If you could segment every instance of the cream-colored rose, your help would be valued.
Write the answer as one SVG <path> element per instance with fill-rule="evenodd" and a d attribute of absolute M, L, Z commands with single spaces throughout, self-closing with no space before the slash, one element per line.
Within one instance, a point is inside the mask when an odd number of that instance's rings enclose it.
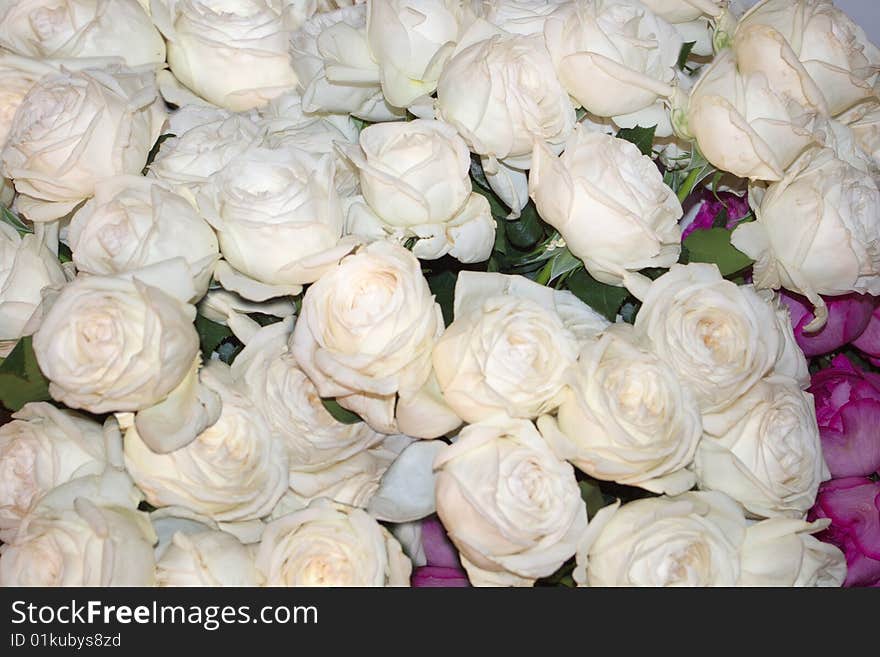
<path fill-rule="evenodd" d="M 290 341 L 290 350 L 300 367 L 314 383 L 321 397 L 336 397 L 340 404 L 360 414 L 374 429 L 394 433 L 395 398 L 412 398 L 425 385 L 431 372 L 431 351 L 444 326 L 440 306 L 436 304 L 416 258 L 403 247 L 387 242 L 374 242 L 343 259 L 337 267 L 324 275 L 306 291 L 300 315 Z"/>
<path fill-rule="evenodd" d="M 386 121 L 405 118 L 405 111 L 390 105 L 382 94 L 379 67 L 371 54 L 367 33 L 367 5 L 357 5 L 326 13 L 316 14 L 303 24 L 291 37 L 292 64 L 298 76 L 305 111 L 311 113 L 351 114 L 367 121 Z"/>
<path fill-rule="evenodd" d="M 227 164 L 235 159 L 252 145 L 259 143 L 263 130 L 246 114 L 236 114 L 222 109 L 191 105 L 180 109 L 171 114 L 165 133 L 172 136 L 162 141 L 158 152 L 148 171 L 148 176 L 155 177 L 173 186 L 177 192 L 185 194 L 194 201 L 199 189 Z"/>
<path fill-rule="evenodd" d="M 78 271 L 93 274 L 113 275 L 159 263 L 170 258 L 180 257 L 185 259 L 190 269 L 197 300 L 207 291 L 215 263 L 219 257 L 217 239 L 212 229 L 188 201 L 157 180 L 140 176 L 120 176 L 106 179 L 96 184 L 94 197 L 76 212 L 68 227 L 68 241 Z"/>
<path fill-rule="evenodd" d="M 470 154 L 466 144 L 453 127 L 440 121 L 418 119 L 408 122 L 379 124 L 368 127 L 361 132 L 359 146 L 344 149 L 357 169 L 362 193 L 371 213 L 364 212 L 359 208 L 349 209 L 349 231 L 356 234 L 373 233 L 371 229 L 364 230 L 363 218 L 352 218 L 359 211 L 368 215 L 367 221 L 375 217 L 383 238 L 385 232 L 395 235 L 400 242 L 415 236 L 420 239 L 413 247 L 413 253 L 421 259 L 438 258 L 448 253 L 464 262 L 482 262 L 489 258 L 494 244 L 495 224 L 488 201 L 482 196 L 472 192 L 470 177 Z"/>
<path fill-rule="evenodd" d="M 830 477 L 823 456 L 812 395 L 802 391 L 796 382 L 786 377 L 774 376 L 761 381 L 723 413 L 707 415 L 704 420 L 705 436 L 698 447 L 695 462 L 696 481 L 701 489 L 722 491 L 740 503 L 748 513 L 758 517 L 784 516 L 801 518 L 814 503 L 820 483 Z"/>
<path fill-rule="evenodd" d="M 561 83 L 571 96 L 590 113 L 604 117 L 627 114 L 647 108 L 660 99 L 671 95 L 677 60 L 682 45 L 681 38 L 673 27 L 635 0 L 578 0 L 563 5 L 548 18 L 544 30 L 545 40 Z"/>
<path fill-rule="evenodd" d="M 120 276 L 81 276 L 63 288 L 33 339 L 33 347 L 39 366 L 50 382 L 49 390 L 54 398 L 72 408 L 81 408 L 94 413 L 140 410 L 161 402 L 182 382 L 191 369 L 199 350 L 199 339 L 193 324 L 196 309 L 185 301 L 194 295 L 188 267 L 182 258 L 163 262 L 151 269 Z"/>
<path fill-rule="evenodd" d="M 265 131 L 262 143 L 272 149 L 293 147 L 316 155 L 323 154 L 333 155 L 335 166 L 334 184 L 341 197 L 345 197 L 355 194 L 359 188 L 356 169 L 346 157 L 337 149 L 336 144 L 357 143 L 359 131 L 349 114 L 304 114 L 300 92 L 290 92 L 276 98 L 260 110 L 258 123 Z"/>
<path fill-rule="evenodd" d="M 495 34 L 460 49 L 447 63 L 438 82 L 436 108 L 438 117 L 454 126 L 473 152 L 528 169 L 534 141 L 545 141 L 559 151 L 575 125 L 575 113 L 568 96 L 557 79 L 550 56 L 541 35 L 526 36 L 503 34 Z"/>
<path fill-rule="evenodd" d="M 104 429 L 99 423 L 68 410 L 63 410 L 44 402 L 30 402 L 12 416 L 12 421 L 0 427 L 0 536 L 14 534 L 21 520 L 39 501 L 50 490 L 78 477 L 102 473 L 111 464 L 118 464 L 121 453 L 121 439 L 118 429 L 111 419 Z"/>
<path fill-rule="evenodd" d="M 256 565 L 262 586 L 408 586 L 412 566 L 396 539 L 375 520 L 362 510 L 325 499 L 316 499 L 305 509 L 281 517 L 267 524 L 256 557 Z"/>
<path fill-rule="evenodd" d="M 789 344 L 793 339 L 790 331 L 783 330 L 784 314 L 751 286 L 739 286 L 722 278 L 716 266 L 711 264 L 692 263 L 688 265 L 675 265 L 652 284 L 635 321 L 635 328 L 647 338 L 658 356 L 675 370 L 683 383 L 693 389 L 702 413 L 722 412 L 732 405 L 761 379 L 772 372 L 800 379 L 806 372 L 803 356 L 797 358 Z"/>
<path fill-rule="evenodd" d="M 694 474 L 684 469 L 692 462 L 702 432 L 700 410 L 691 391 L 680 383 L 677 373 L 657 357 L 628 324 L 615 324 L 595 340 L 584 345 L 572 373 L 571 390 L 560 406 L 557 419 L 547 416 L 540 418 L 538 426 L 554 452 L 594 478 L 641 487 L 658 493 L 677 494 L 690 489 L 695 483 Z"/>
<path fill-rule="evenodd" d="M 601 509 L 592 520 L 577 550 L 574 578 L 579 586 L 698 587 L 734 587 L 740 579 L 740 548 L 745 537 L 747 523 L 739 506 L 724 494 L 714 492 L 684 493 L 675 497 L 662 497 L 641 499 L 619 507 L 619 502 Z"/>
<path fill-rule="evenodd" d="M 821 541 L 812 535 L 828 527 L 829 520 L 821 520 L 810 523 L 800 519 L 771 518 L 757 523 L 751 523 L 747 529 L 741 552 L 741 565 L 740 586 L 813 587 L 840 587 L 845 579 L 847 568 L 845 556 L 836 546 Z"/>
<path fill-rule="evenodd" d="M 383 93 L 390 105 L 397 107 L 408 107 L 417 99 L 431 94 L 435 89 L 444 66 L 462 33 L 475 18 L 468 3 L 456 0 L 373 0 L 367 4 L 367 28 L 368 42 L 373 59 L 378 63 Z"/>
<path fill-rule="evenodd" d="M 554 455 L 530 421 L 500 419 L 468 426 L 462 430 L 453 444 L 440 452 L 435 459 L 437 513 L 458 551 L 471 583 L 477 586 L 532 586 L 536 579 L 549 575 L 574 554 L 579 540 L 587 527 L 586 510 L 571 466 Z"/>
<path fill-rule="evenodd" d="M 528 35 L 541 33 L 549 15 L 561 5 L 569 0 L 481 0 L 483 17 L 489 22 L 504 31 L 516 34 Z"/>
<path fill-rule="evenodd" d="M 35 234 L 20 235 L 10 224 L 0 222 L 0 356 L 6 356 L 20 337 L 32 334 L 39 326 L 45 307 L 43 299 L 46 292 L 59 290 L 66 284 L 67 278 L 57 258 Z"/>
<path fill-rule="evenodd" d="M 876 84 L 880 78 L 880 51 L 868 38 L 863 29 L 829 0 L 765 0 L 754 7 L 741 19 L 734 38 L 734 45 L 741 66 L 764 72 L 774 89 L 782 89 L 788 92 L 792 86 L 792 77 L 788 71 L 800 67 L 811 79 L 822 98 L 829 113 L 834 116 L 863 100 L 876 96 Z M 784 63 L 774 54 L 781 43 L 786 55 Z"/>
<path fill-rule="evenodd" d="M 282 441 L 286 447 L 288 455 L 291 483 L 300 476 L 304 483 L 292 487 L 301 491 L 302 497 L 313 497 L 307 489 L 321 490 L 330 486 L 305 481 L 312 472 L 316 475 L 379 444 L 385 436 L 374 431 L 363 422 L 344 424 L 333 418 L 324 406 L 315 386 L 299 366 L 288 346 L 292 321 L 286 320 L 262 328 L 247 339 L 245 348 L 237 356 L 231 368 L 231 375 L 244 393 L 262 412 L 271 429 Z"/>
<path fill-rule="evenodd" d="M 720 14 L 724 0 L 640 0 L 642 4 L 663 20 L 673 24 L 686 23 L 697 19 L 704 15 L 714 17 Z"/>
<path fill-rule="evenodd" d="M 152 18 L 167 40 L 168 62 L 175 77 L 188 88 L 211 103 L 235 111 L 244 111 L 264 105 L 273 98 L 296 86 L 297 76 L 292 67 L 288 51 L 290 35 L 297 26 L 283 3 L 276 0 L 151 0 Z"/>
<path fill-rule="evenodd" d="M 31 221 L 52 221 L 65 215 L 94 193 L 95 183 L 115 175 L 140 173 L 165 121 L 165 110 L 156 90 L 154 73 L 117 67 L 49 74 L 40 79 L 27 94 L 16 112 L 0 162 L 3 175 L 13 180 L 18 194 L 16 205 Z"/>
<path fill-rule="evenodd" d="M 166 53 L 164 41 L 138 0 L 4 0 L 0 5 L 0 46 L 18 54 L 43 59 L 122 57 L 129 66 L 164 64 Z"/>
<path fill-rule="evenodd" d="M 219 361 L 213 361 L 201 371 L 202 383 L 219 394 L 222 401 L 222 409 L 218 420 L 198 435 L 192 442 L 172 452 L 161 454 L 152 451 L 139 436 L 136 426 L 129 428 L 124 437 L 125 462 L 127 469 L 150 503 L 157 507 L 176 505 L 185 507 L 206 515 L 215 520 L 227 522 L 253 520 L 268 515 L 288 486 L 288 457 L 282 440 L 273 433 L 258 408 L 230 385 L 228 366 Z"/>
<path fill-rule="evenodd" d="M 116 586 L 153 586 L 155 581 L 155 566 L 153 551 L 156 536 L 150 524 L 149 515 L 136 509 L 139 499 L 130 479 L 120 471 L 97 477 L 81 477 L 55 488 L 22 522 L 14 537 L 0 547 L 0 586 L 77 586 L 105 587 Z"/>
<path fill-rule="evenodd" d="M 880 168 L 880 101 L 861 103 L 838 117 L 840 121 L 847 125 L 852 131 L 858 145 L 872 160 L 875 167 Z"/>
<path fill-rule="evenodd" d="M 537 143 L 528 188 L 541 217 L 559 231 L 571 252 L 582 260 L 593 277 L 607 284 L 622 286 L 634 278 L 641 278 L 636 272 L 647 267 L 668 267 L 679 260 L 681 233 L 678 222 L 684 213 L 675 193 L 666 185 L 656 165 L 633 144 L 611 136 L 578 128 L 559 159 L 542 144 Z"/>
<path fill-rule="evenodd" d="M 45 75 L 55 71 L 54 67 L 45 62 L 4 52 L 0 54 L 0 150 L 6 141 L 17 109 L 28 92 L 39 79 Z"/>
<path fill-rule="evenodd" d="M 782 179 L 786 168 L 809 146 L 819 141 L 816 122 L 823 108 L 815 104 L 816 98 L 804 95 L 797 99 L 780 89 L 761 71 L 738 71 L 737 54 L 733 49 L 725 49 L 705 68 L 691 93 L 688 106 L 686 131 L 695 138 L 701 152 L 716 167 L 740 177 L 756 180 L 774 181 Z"/>
<path fill-rule="evenodd" d="M 497 416 L 532 418 L 553 411 L 561 402 L 569 368 L 576 362 L 578 347 L 577 338 L 553 307 L 553 300 L 547 303 L 526 294 L 504 294 L 500 291 L 488 290 L 486 294 L 479 294 L 482 277 L 493 275 L 461 271 L 456 286 L 455 319 L 439 339 L 433 350 L 434 370 L 445 401 L 466 422 L 477 422 Z"/>
<path fill-rule="evenodd" d="M 176 532 L 156 565 L 156 585 L 164 587 L 199 586 L 257 586 L 257 575 L 251 551 L 232 535 L 221 531 L 209 529 L 205 531 L 192 533 Z"/>
<path fill-rule="evenodd" d="M 755 285 L 761 288 L 784 288 L 804 294 L 815 306 L 815 320 L 808 325 L 808 330 L 819 330 L 827 320 L 827 307 L 820 294 L 841 295 L 852 291 L 880 295 L 880 189 L 874 175 L 838 157 L 831 148 L 807 151 L 790 167 L 781 181 L 769 186 L 765 194 L 753 187 L 756 221 L 739 226 L 732 236 L 733 244 L 756 261 L 753 269 Z"/>
<path fill-rule="evenodd" d="M 845 559 L 836 547 L 820 542 L 810 535 L 827 527 L 828 521 L 809 523 L 802 520 L 774 518 L 755 523 L 746 520 L 740 507 L 729 497 L 720 492 L 690 492 L 678 496 L 641 499 L 619 507 L 619 503 L 601 509 L 593 519 L 578 549 L 574 579 L 580 586 L 721 587 L 744 586 L 840 586 L 845 576 Z"/>
<path fill-rule="evenodd" d="M 299 294 L 303 284 L 314 282 L 353 248 L 354 240 L 342 240 L 344 220 L 334 185 L 334 163 L 331 155 L 317 155 L 289 147 L 270 149 L 263 146 L 254 146 L 241 153 L 215 174 L 197 196 L 200 209 L 217 232 L 222 254 L 231 271 L 222 263 L 217 267 L 216 276 L 223 286 L 251 300 L 260 301 L 273 297 Z"/>

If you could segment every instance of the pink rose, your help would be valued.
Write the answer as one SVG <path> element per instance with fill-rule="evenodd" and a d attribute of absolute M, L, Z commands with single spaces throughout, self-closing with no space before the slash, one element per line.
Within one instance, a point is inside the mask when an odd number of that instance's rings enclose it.
<path fill-rule="evenodd" d="M 849 343 L 863 334 L 868 326 L 877 305 L 877 298 L 867 295 L 852 294 L 836 297 L 823 297 L 827 303 L 829 314 L 827 324 L 816 333 L 805 333 L 803 328 L 814 319 L 812 304 L 802 297 L 787 291 L 781 291 L 780 300 L 789 308 L 795 338 L 807 358 L 832 352 Z M 880 321 L 878 321 L 877 334 L 879 350 L 880 348 Z"/>
<path fill-rule="evenodd" d="M 832 367 L 820 371 L 813 376 L 810 391 L 814 395 L 816 412 L 825 458 L 833 477 L 867 476 L 880 469 L 880 375 L 858 369 L 843 354 L 833 358 Z"/>
<path fill-rule="evenodd" d="M 698 202 L 699 208 L 692 222 L 683 229 L 682 240 L 696 230 L 707 230 L 712 228 L 715 224 L 716 219 L 721 212 L 726 210 L 727 216 L 724 227 L 731 230 L 750 212 L 747 194 L 741 197 L 731 192 L 720 192 L 713 194 L 710 189 L 705 189 L 701 192 Z"/>
<path fill-rule="evenodd" d="M 820 488 L 815 506 L 808 515 L 808 519 L 830 518 L 832 522 L 828 529 L 817 536 L 822 540 L 837 546 L 845 553 L 847 564 L 847 576 L 843 586 L 849 587 L 862 586 L 880 586 L 880 482 L 861 477 L 850 477 L 826 482 Z"/>
<path fill-rule="evenodd" d="M 461 566 L 457 551 L 448 538 L 444 527 L 436 516 L 431 516 L 421 522 L 421 539 L 427 565 L 414 569 L 411 579 L 411 587 L 469 587 L 470 583 L 465 572 Z"/>

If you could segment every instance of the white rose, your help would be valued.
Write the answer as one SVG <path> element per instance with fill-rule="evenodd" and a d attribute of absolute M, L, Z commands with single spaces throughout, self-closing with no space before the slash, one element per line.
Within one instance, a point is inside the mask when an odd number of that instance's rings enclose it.
<path fill-rule="evenodd" d="M 821 520 L 811 523 L 798 519 L 773 518 L 749 525 L 742 548 L 740 586 L 813 587 L 840 587 L 845 579 L 847 568 L 845 556 L 836 546 L 821 541 L 812 535 L 826 528 L 829 521 Z"/>
<path fill-rule="evenodd" d="M 135 510 L 139 499 L 128 477 L 120 471 L 97 477 L 81 477 L 55 488 L 22 522 L 14 537 L 0 547 L 0 586 L 77 586 L 103 587 L 116 586 L 153 586 L 155 579 L 153 548 L 156 538 L 147 513 Z"/>
<path fill-rule="evenodd" d="M 592 114 L 607 117 L 635 112 L 649 107 L 659 99 L 671 96 L 676 64 L 682 43 L 675 29 L 636 0 L 580 0 L 562 6 L 548 19 L 544 29 L 545 40 L 561 83 L 576 101 Z"/>
<path fill-rule="evenodd" d="M 741 72 L 737 69 L 737 55 L 731 48 L 720 52 L 703 71 L 691 93 L 687 110 L 686 131 L 695 138 L 701 152 L 716 167 L 740 177 L 758 180 L 774 181 L 782 178 L 785 170 L 806 147 L 820 140 L 815 124 L 822 108 L 811 104 L 807 97 L 796 99 L 776 88 L 765 74 L 759 71 Z"/>
<path fill-rule="evenodd" d="M 480 288 L 484 274 L 461 271 L 456 286 L 454 320 L 439 339 L 433 350 L 434 370 L 445 401 L 465 421 L 474 423 L 499 415 L 517 418 L 534 418 L 554 410 L 561 401 L 569 368 L 573 366 L 577 358 L 578 344 L 576 334 L 568 329 L 553 305 L 524 294 L 504 294 L 500 291 L 487 290 L 485 295 L 471 292 Z"/>
<path fill-rule="evenodd" d="M 840 121 L 846 124 L 852 131 L 859 147 L 872 159 L 874 166 L 880 168 L 880 101 L 875 102 L 867 102 L 857 105 L 838 117 Z"/>
<path fill-rule="evenodd" d="M 0 150 L 5 143 L 13 122 L 14 116 L 18 107 L 28 92 L 38 80 L 46 74 L 54 72 L 55 68 L 44 62 L 7 53 L 0 53 Z"/>
<path fill-rule="evenodd" d="M 63 288 L 34 337 L 33 346 L 39 366 L 50 382 L 49 390 L 54 398 L 73 408 L 81 408 L 94 413 L 140 410 L 161 402 L 182 382 L 192 367 L 199 349 L 199 339 L 193 324 L 196 309 L 184 301 L 194 295 L 188 269 L 182 259 L 163 262 L 150 272 L 138 272 L 125 276 L 81 276 Z"/>
<path fill-rule="evenodd" d="M 462 430 L 454 443 L 439 453 L 435 459 L 437 513 L 458 551 L 471 583 L 477 586 L 532 586 L 537 579 L 551 574 L 575 553 L 577 543 L 587 527 L 586 510 L 571 466 L 553 454 L 531 422 L 524 420 L 498 419 L 491 422 L 469 425 Z"/>
<path fill-rule="evenodd" d="M 58 290 L 66 284 L 67 278 L 56 256 L 51 252 L 40 238 L 33 234 L 19 235 L 15 228 L 5 223 L 0 223 L 0 355 L 5 357 L 20 337 L 31 334 L 38 328 L 44 311 L 43 296 L 49 290 Z"/>
<path fill-rule="evenodd" d="M 708 586 L 731 587 L 738 583 L 740 575 L 740 548 L 745 536 L 747 522 L 739 506 L 725 495 L 714 492 L 684 493 L 678 496 L 641 499 L 619 507 L 619 503 L 601 509 L 592 520 L 578 548 L 574 578 L 578 585 L 595 587 L 622 586 L 658 587 L 663 586 L 704 587 Z"/>
<path fill-rule="evenodd" d="M 416 236 L 421 238 L 412 249 L 419 258 L 440 257 L 450 252 L 463 262 L 481 262 L 487 260 L 494 245 L 495 225 L 488 202 L 483 196 L 472 192 L 470 177 L 470 154 L 466 144 L 453 127 L 440 121 L 418 119 L 409 122 L 378 124 L 367 127 L 360 133 L 359 148 L 349 148 L 345 151 L 358 170 L 361 190 L 366 202 L 381 223 L 391 232 L 399 232 L 402 238 Z"/>
<path fill-rule="evenodd" d="M 290 485 L 287 502 L 288 512 L 306 507 L 313 500 L 319 497 L 328 498 L 340 503 L 366 509 L 379 489 L 382 478 L 401 453 L 414 439 L 401 435 L 383 436 L 382 442 L 320 470 L 291 470 Z"/>
<path fill-rule="evenodd" d="M 164 587 L 199 586 L 257 586 L 257 575 L 251 551 L 232 535 L 221 531 L 209 529 L 205 531 L 192 533 L 177 532 L 156 565 L 156 585 Z"/>
<path fill-rule="evenodd" d="M 497 27 L 507 32 L 525 35 L 538 34 L 542 32 L 548 16 L 568 0 L 483 0 L 482 5 L 484 18 Z"/>
<path fill-rule="evenodd" d="M 52 74 L 41 78 L 27 94 L 16 113 L 0 163 L 4 175 L 13 179 L 19 195 L 16 202 L 28 219 L 35 221 L 51 221 L 63 216 L 94 193 L 95 184 L 102 179 L 116 175 L 140 173 L 161 130 L 166 115 L 156 90 L 154 73 L 116 67 Z"/>
<path fill-rule="evenodd" d="M 299 366 L 288 346 L 292 323 L 288 320 L 263 327 L 248 339 L 245 348 L 237 356 L 231 368 L 231 375 L 246 395 L 261 410 L 271 429 L 282 441 L 288 452 L 291 483 L 301 474 L 303 478 L 310 473 L 320 473 L 359 454 L 380 443 L 385 436 L 374 431 L 363 422 L 344 424 L 334 419 L 324 406 L 315 386 Z M 305 493 L 308 483 L 300 487 Z"/>
<path fill-rule="evenodd" d="M 41 59 L 122 57 L 129 66 L 149 64 L 164 65 L 166 52 L 164 41 L 138 0 L 4 0 L 0 5 L 0 45 L 19 54 Z"/>
<path fill-rule="evenodd" d="M 290 92 L 275 99 L 261 109 L 259 125 L 266 130 L 262 143 L 272 149 L 291 147 L 314 154 L 333 154 L 336 174 L 333 180 L 341 198 L 357 193 L 358 183 L 356 170 L 350 162 L 336 147 L 337 142 L 355 144 L 358 139 L 358 129 L 349 115 L 329 114 L 305 114 L 302 107 L 302 100 L 298 92 Z"/>
<path fill-rule="evenodd" d="M 692 263 L 688 265 L 675 265 L 652 284 L 635 321 L 635 328 L 649 340 L 656 354 L 676 371 L 682 382 L 694 391 L 703 413 L 721 412 L 733 404 L 762 378 L 773 372 L 799 378 L 806 374 L 803 357 L 794 357 L 788 344 L 794 337 L 781 326 L 786 317 L 769 301 L 750 286 L 739 286 L 722 278 L 715 264 Z"/>
<path fill-rule="evenodd" d="M 356 5 L 328 13 L 316 14 L 303 24 L 291 37 L 292 64 L 298 76 L 305 111 L 311 113 L 351 114 L 366 121 L 385 121 L 404 118 L 405 112 L 388 104 L 382 93 L 379 66 L 373 59 L 367 37 L 367 5 Z"/>
<path fill-rule="evenodd" d="M 136 427 L 129 428 L 124 437 L 125 461 L 128 471 L 154 507 L 178 505 L 206 515 L 217 521 L 245 521 L 267 516 L 288 487 L 288 457 L 283 443 L 270 429 L 268 424 L 254 404 L 229 385 L 227 366 L 219 361 L 213 361 L 202 370 L 202 382 L 219 394 L 222 400 L 222 409 L 218 420 L 198 435 L 192 442 L 172 452 L 161 454 L 152 451 L 138 434 Z"/>
<path fill-rule="evenodd" d="M 473 152 L 505 161 L 511 165 L 528 168 L 534 140 L 546 141 L 559 151 L 575 125 L 575 113 L 567 94 L 558 81 L 542 36 L 496 34 L 463 48 L 448 61 L 437 85 L 437 116 L 454 126 Z"/>
<path fill-rule="evenodd" d="M 258 143 L 262 136 L 260 127 L 245 115 L 232 113 L 226 110 L 196 106 L 187 106 L 171 114 L 166 134 L 173 135 L 162 142 L 154 160 L 149 167 L 148 175 L 159 179 L 171 185 L 180 193 L 186 193 L 193 201 L 199 189 L 227 164 L 235 159 L 252 145 Z"/>
<path fill-rule="evenodd" d="M 31 402 L 12 415 L 12 421 L 0 427 L 0 518 L 0 530 L 7 534 L 16 530 L 22 517 L 50 490 L 78 477 L 102 473 L 111 464 L 118 464 L 118 457 L 121 453 L 121 436 L 111 420 L 105 430 L 99 423 L 68 410 L 63 410 L 44 402 Z"/>
<path fill-rule="evenodd" d="M 787 67 L 797 67 L 796 60 L 815 83 L 831 116 L 836 115 L 863 100 L 876 96 L 875 86 L 880 78 L 880 50 L 870 41 L 862 28 L 829 0 L 765 0 L 754 7 L 742 18 L 735 34 L 734 45 L 741 63 L 766 73 L 773 87 L 789 90 L 792 78 L 786 73 Z M 780 41 L 789 47 L 783 49 L 792 54 L 783 65 L 774 58 L 767 58 L 768 52 L 774 52 Z"/>
<path fill-rule="evenodd" d="M 197 298 L 202 297 L 207 290 L 215 264 L 219 256 L 217 239 L 212 229 L 186 199 L 175 193 L 157 180 L 140 176 L 121 176 L 106 179 L 96 184 L 94 197 L 76 212 L 68 227 L 68 241 L 78 271 L 94 274 L 111 275 L 142 268 L 175 257 L 184 258 L 189 266 Z"/>
<path fill-rule="evenodd" d="M 297 76 L 292 67 L 288 50 L 290 35 L 295 27 L 281 2 L 273 0 L 151 0 L 153 21 L 168 41 L 168 61 L 172 72 L 178 80 L 201 97 L 219 106 L 235 111 L 245 111 L 265 104 L 273 98 L 296 86 Z"/>
<path fill-rule="evenodd" d="M 802 391 L 796 382 L 786 377 L 774 376 L 761 381 L 723 413 L 706 416 L 704 423 L 706 433 L 698 448 L 695 461 L 697 482 L 701 489 L 722 491 L 743 505 L 747 512 L 758 517 L 786 516 L 801 518 L 814 503 L 820 483 L 830 477 L 823 456 L 812 395 Z"/>
<path fill-rule="evenodd" d="M 386 529 L 364 511 L 325 499 L 316 499 L 305 509 L 278 518 L 267 525 L 256 556 L 256 566 L 263 586 L 408 586 L 412 567 L 411 562 L 404 555 L 400 545 Z"/>
<path fill-rule="evenodd" d="M 710 16 L 714 17 L 720 15 L 722 0 L 641 0 L 641 3 L 662 19 L 674 24 L 690 22 L 703 16 Z"/>
<path fill-rule="evenodd" d="M 696 483 L 693 474 L 685 469 L 692 461 L 702 434 L 702 424 L 698 405 L 692 393 L 680 383 L 677 373 L 642 344 L 630 325 L 618 323 L 605 331 L 599 338 L 584 345 L 572 374 L 571 392 L 561 404 L 556 421 L 549 416 L 541 417 L 537 425 L 554 452 L 594 478 L 641 487 L 658 493 L 679 494 L 689 489 Z"/>
<path fill-rule="evenodd" d="M 463 31 L 475 18 L 467 3 L 459 0 L 374 0 L 367 4 L 367 32 L 369 45 L 373 58 L 379 65 L 382 88 L 385 98 L 395 107 L 408 107 L 418 98 L 431 94 L 436 88 L 441 72 Z"/>
<path fill-rule="evenodd" d="M 560 159 L 542 145 L 537 145 L 528 188 L 541 217 L 559 231 L 571 252 L 583 261 L 592 276 L 604 283 L 620 286 L 639 276 L 636 272 L 647 267 L 668 267 L 679 260 L 681 233 L 678 223 L 683 214 L 681 205 L 673 191 L 666 185 L 656 165 L 633 144 L 609 135 L 577 129 Z"/>
<path fill-rule="evenodd" d="M 217 268 L 217 279 L 227 288 L 251 300 L 260 301 L 277 296 L 299 294 L 303 284 L 314 282 L 353 248 L 353 240 L 341 240 L 344 220 L 334 185 L 334 164 L 332 156 L 311 154 L 294 148 L 271 149 L 256 145 L 241 153 L 214 176 L 198 195 L 199 206 L 207 220 L 216 229 L 223 258 L 235 271 L 227 271 L 222 263 Z"/>
<path fill-rule="evenodd" d="M 815 306 L 815 320 L 807 326 L 807 330 L 819 330 L 827 320 L 827 306 L 819 294 L 840 295 L 853 291 L 880 295 L 880 189 L 874 175 L 838 158 L 831 148 L 809 150 L 791 166 L 782 180 L 768 187 L 763 196 L 753 187 L 756 221 L 738 226 L 732 237 L 733 245 L 754 259 L 754 283 L 761 288 L 785 288 L 804 294 Z"/>
<path fill-rule="evenodd" d="M 341 404 L 360 414 L 373 428 L 393 433 L 395 400 L 416 396 L 431 374 L 431 351 L 444 326 L 440 306 L 436 304 L 416 258 L 403 247 L 387 242 L 374 242 L 343 259 L 337 267 L 324 275 L 306 291 L 300 315 L 291 338 L 290 350 L 299 365 L 313 382 L 322 397 L 336 397 Z"/>

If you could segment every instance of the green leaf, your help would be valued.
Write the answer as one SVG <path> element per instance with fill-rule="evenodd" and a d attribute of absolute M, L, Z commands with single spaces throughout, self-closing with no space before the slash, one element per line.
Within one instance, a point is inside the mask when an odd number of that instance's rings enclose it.
<path fill-rule="evenodd" d="M 604 507 L 607 503 L 598 483 L 591 479 L 587 479 L 578 482 L 582 498 L 586 506 L 588 517 L 591 520 L 599 510 Z"/>
<path fill-rule="evenodd" d="M 732 231 L 717 227 L 706 230 L 697 230 L 693 232 L 684 240 L 683 245 L 687 250 L 688 262 L 716 263 L 723 277 L 733 274 L 751 265 L 753 260 L 733 246 L 730 241 Z"/>
<path fill-rule="evenodd" d="M 599 282 L 584 269 L 575 271 L 566 281 L 566 287 L 580 299 L 596 311 L 603 315 L 610 321 L 614 321 L 623 301 L 630 295 L 625 288 L 612 286 Z"/>
<path fill-rule="evenodd" d="M 571 253 L 567 247 L 554 249 L 552 253 L 554 254 L 551 259 L 551 263 L 550 280 L 553 281 L 574 271 L 583 268 L 583 262 Z"/>
<path fill-rule="evenodd" d="M 0 206 L 2 209 L 2 214 L 0 214 L 0 219 L 14 228 L 21 235 L 33 233 L 33 229 L 25 224 L 15 213 L 5 206 Z"/>
<path fill-rule="evenodd" d="M 19 411 L 27 402 L 38 401 L 46 401 L 51 399 L 48 389 L 49 382 L 39 369 L 32 346 L 32 338 L 28 336 L 20 339 L 6 359 L 0 365 L 0 400 L 5 407 L 11 411 Z"/>
<path fill-rule="evenodd" d="M 58 245 L 59 249 L 58 254 L 58 258 L 61 263 L 66 263 L 72 261 L 72 252 L 68 245 L 60 241 Z"/>
<path fill-rule="evenodd" d="M 523 250 L 529 250 L 545 237 L 544 228 L 534 204 L 530 201 L 523 209 L 519 218 L 512 220 L 506 220 L 504 224 L 507 238 L 514 247 Z"/>
<path fill-rule="evenodd" d="M 436 302 L 440 305 L 446 326 L 450 325 L 453 319 L 454 295 L 455 287 L 457 280 L 457 274 L 449 270 L 444 270 L 437 273 L 426 276 L 429 287 L 434 295 Z"/>
<path fill-rule="evenodd" d="M 360 416 L 340 406 L 338 402 L 333 398 L 322 398 L 322 404 L 332 417 L 341 423 L 346 424 L 353 424 L 364 421 Z"/>
<path fill-rule="evenodd" d="M 226 326 L 212 321 L 201 315 L 197 315 L 195 322 L 195 326 L 199 336 L 202 354 L 205 361 L 209 360 L 213 354 L 225 339 L 233 337 L 232 331 Z"/>
<path fill-rule="evenodd" d="M 687 60 L 692 50 L 696 43 L 696 41 L 683 43 L 678 57 L 677 63 L 677 67 L 682 71 L 686 68 Z"/>
<path fill-rule="evenodd" d="M 636 126 L 632 128 L 624 128 L 618 131 L 616 137 L 630 142 L 637 146 L 643 155 L 652 155 L 653 142 L 656 129 L 656 125 L 651 127 L 646 127 Z"/>
<path fill-rule="evenodd" d="M 148 155 L 146 163 L 142 170 L 142 175 L 146 175 L 150 167 L 159 151 L 161 146 L 164 141 L 170 138 L 176 137 L 176 135 L 167 132 L 166 134 L 160 135 L 156 142 L 153 146 Z"/>

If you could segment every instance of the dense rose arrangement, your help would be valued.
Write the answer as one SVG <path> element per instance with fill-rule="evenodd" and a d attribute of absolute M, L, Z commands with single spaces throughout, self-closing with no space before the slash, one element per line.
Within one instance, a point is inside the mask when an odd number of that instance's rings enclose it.
<path fill-rule="evenodd" d="M 735 0 L 679 0 L 11 0 L 0 2 L 0 171 L 3 178 L 0 271 L 0 400 L 12 415 L 0 428 L 0 585 L 19 586 L 862 586 L 880 582 L 880 365 L 880 51 L 831 0 L 763 0 L 746 12 Z"/>

